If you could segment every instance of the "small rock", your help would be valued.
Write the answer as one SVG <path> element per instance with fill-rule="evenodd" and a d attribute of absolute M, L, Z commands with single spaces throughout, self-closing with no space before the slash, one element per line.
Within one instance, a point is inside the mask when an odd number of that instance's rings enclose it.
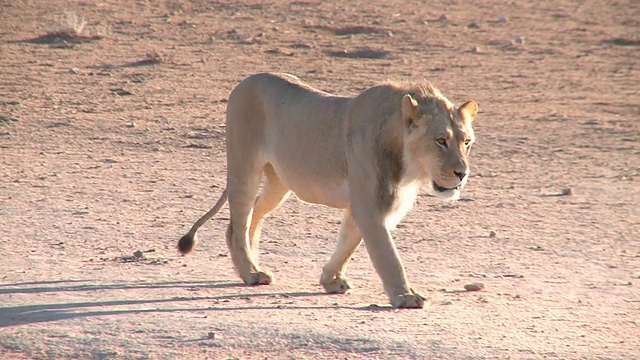
<path fill-rule="evenodd" d="M 138 250 L 133 253 L 134 257 L 140 259 L 145 257 L 143 256 L 145 256 L 143 251 L 139 250 Z"/>
<path fill-rule="evenodd" d="M 508 22 L 508 18 L 503 16 L 501 16 L 498 18 L 498 22 L 500 23 L 504 23 Z"/>
<path fill-rule="evenodd" d="M 485 288 L 483 283 L 473 282 L 475 283 L 469 283 L 464 285 L 465 290 L 468 291 L 479 291 Z"/>
<path fill-rule="evenodd" d="M 439 21 L 443 22 L 448 21 L 450 20 L 448 16 L 445 14 L 443 14 L 438 17 L 437 21 Z"/>
<path fill-rule="evenodd" d="M 207 339 L 215 339 L 216 337 L 216 333 L 214 332 L 208 332 L 207 337 Z"/>
<path fill-rule="evenodd" d="M 569 188 L 565 188 L 561 190 L 561 194 L 564 196 L 573 196 L 574 194 L 574 189 L 570 187 Z"/>
<path fill-rule="evenodd" d="M 477 47 L 472 48 L 471 52 L 475 54 L 481 54 L 485 52 L 478 46 L 475 46 Z"/>
<path fill-rule="evenodd" d="M 444 289 L 444 292 L 448 294 L 465 293 L 466 291 L 466 289 L 454 288 L 456 289 Z"/>
<path fill-rule="evenodd" d="M 127 90 L 120 88 L 116 89 L 113 89 L 111 90 L 113 94 L 120 96 L 129 96 L 134 95 L 133 93 Z"/>
<path fill-rule="evenodd" d="M 497 232 L 493 230 L 491 232 L 490 230 L 489 237 L 491 238 L 495 238 L 497 236 Z"/>
<path fill-rule="evenodd" d="M 474 28 L 476 29 L 480 28 L 479 23 L 477 21 L 473 21 L 466 27 L 470 28 Z"/>
<path fill-rule="evenodd" d="M 567 12 L 557 12 L 559 13 L 555 13 L 554 16 L 556 18 L 569 18 L 573 15 L 571 13 Z"/>
<path fill-rule="evenodd" d="M 80 72 L 78 68 L 72 68 L 71 70 L 70 68 L 70 72 L 73 74 L 78 74 Z"/>
<path fill-rule="evenodd" d="M 515 43 L 517 44 L 524 45 L 525 43 L 525 38 L 520 36 L 517 36 L 515 39 Z"/>
<path fill-rule="evenodd" d="M 498 275 L 494 275 L 494 277 L 499 278 L 524 278 L 524 276 L 520 274 L 496 274 Z"/>

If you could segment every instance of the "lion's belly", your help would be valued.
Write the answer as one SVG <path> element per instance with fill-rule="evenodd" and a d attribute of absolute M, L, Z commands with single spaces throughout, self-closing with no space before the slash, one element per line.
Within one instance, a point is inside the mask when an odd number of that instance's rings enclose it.
<path fill-rule="evenodd" d="M 297 197 L 304 201 L 309 203 L 320 204 L 336 208 L 347 208 L 349 203 L 349 193 L 346 181 L 341 184 L 326 184 L 323 186 L 300 186 L 300 189 L 296 190 L 293 186 L 291 190 L 295 193 Z"/>
<path fill-rule="evenodd" d="M 277 163 L 277 161 L 270 161 L 281 181 L 300 199 L 305 202 L 324 205 L 336 208 L 347 208 L 349 203 L 349 192 L 346 179 L 336 177 L 308 174 L 301 174 L 299 169 L 290 169 Z"/>

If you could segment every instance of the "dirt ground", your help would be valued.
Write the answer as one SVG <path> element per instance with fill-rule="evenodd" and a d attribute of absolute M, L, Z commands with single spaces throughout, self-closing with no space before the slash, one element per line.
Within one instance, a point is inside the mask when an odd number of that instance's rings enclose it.
<path fill-rule="evenodd" d="M 19 0 L 0 3 L 0 359 L 374 359 L 538 359 L 637 359 L 640 337 L 640 6 L 637 1 L 478 1 L 473 5 L 455 1 L 283 1 L 167 1 Z M 235 274 L 224 242 L 228 208 L 201 229 L 198 250 L 186 257 L 177 255 L 176 242 L 217 199 L 225 185 L 224 115 L 228 93 L 244 76 L 263 71 L 287 71 L 326 91 L 349 95 L 387 79 L 429 78 L 455 104 L 474 98 L 482 109 L 474 124 L 478 141 L 472 155 L 472 176 L 460 202 L 448 203 L 423 195 L 394 235 L 413 286 L 429 297 L 431 305 L 421 310 L 392 310 L 364 247 L 358 249 L 347 273 L 356 287 L 347 295 L 325 295 L 317 280 L 335 245 L 340 216 L 337 210 L 306 204 L 293 197 L 265 223 L 260 262 L 277 276 L 275 284 L 263 287 L 245 287 Z M 486 289 L 478 292 L 455 292 L 469 282 L 482 282 Z"/>

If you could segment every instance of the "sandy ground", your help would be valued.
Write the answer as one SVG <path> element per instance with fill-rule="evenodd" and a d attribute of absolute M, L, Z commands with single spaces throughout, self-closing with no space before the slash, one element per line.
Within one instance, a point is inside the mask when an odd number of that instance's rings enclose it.
<path fill-rule="evenodd" d="M 492 359 L 496 358 L 637 359 L 640 347 L 640 6 L 637 1 L 555 1 L 524 2 L 479 1 L 474 5 L 453 1 L 298 1 L 0 1 L 0 359 L 297 359 L 301 358 L 354 359 Z M 394 312 L 390 307 L 364 247 L 357 250 L 348 274 L 356 287 L 347 295 L 324 295 L 317 281 L 334 246 L 340 217 L 338 211 L 291 199 L 270 218 L 264 228 L 261 264 L 276 275 L 276 284 L 263 287 L 244 287 L 234 273 L 223 238 L 229 212 L 226 208 L 201 230 L 198 250 L 187 257 L 178 256 L 174 243 L 218 198 L 225 181 L 224 120 L 226 100 L 231 88 L 247 75 L 264 71 L 287 71 L 326 91 L 349 95 L 387 79 L 429 78 L 454 102 L 476 99 L 482 109 L 475 123 L 478 140 L 472 156 L 472 176 L 461 201 L 447 204 L 424 195 L 394 234 L 412 284 L 431 299 L 429 308 Z M 41 37 L 73 25 L 78 29 L 86 22 L 79 38 Z M 479 292 L 450 292 L 470 282 L 483 282 L 485 289 Z M 574 195 L 561 195 L 569 187 Z"/>

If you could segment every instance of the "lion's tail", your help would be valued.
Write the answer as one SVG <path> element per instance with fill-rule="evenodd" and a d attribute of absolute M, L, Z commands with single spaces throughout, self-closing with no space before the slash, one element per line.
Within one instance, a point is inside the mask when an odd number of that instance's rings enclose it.
<path fill-rule="evenodd" d="M 226 203 L 228 199 L 228 192 L 226 187 L 220 198 L 217 202 L 212 209 L 210 209 L 207 213 L 197 220 L 188 233 L 179 240 L 177 247 L 180 253 L 187 254 L 191 252 L 195 246 L 197 241 L 196 234 L 197 230 L 205 223 L 218 213 L 220 210 Z"/>

